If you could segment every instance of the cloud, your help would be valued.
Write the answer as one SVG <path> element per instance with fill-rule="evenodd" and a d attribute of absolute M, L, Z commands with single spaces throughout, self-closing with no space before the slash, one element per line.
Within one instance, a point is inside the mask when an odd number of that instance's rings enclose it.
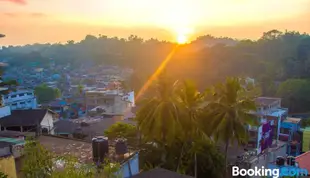
<path fill-rule="evenodd" d="M 38 18 L 43 17 L 45 17 L 47 15 L 43 13 L 30 13 L 29 16 Z"/>
<path fill-rule="evenodd" d="M 25 13 L 9 12 L 5 12 L 7 13 L 2 13 L 3 16 L 11 18 L 22 17 L 26 17 L 37 18 L 41 18 L 46 16 L 46 14 L 42 13 L 34 13 L 36 12 L 30 13 Z"/>
<path fill-rule="evenodd" d="M 3 13 L 4 16 L 11 17 L 15 17 L 19 14 L 14 13 L 6 12 L 8 13 Z"/>
<path fill-rule="evenodd" d="M 0 0 L 1 1 L 6 1 L 18 4 L 23 5 L 27 4 L 26 0 Z"/>

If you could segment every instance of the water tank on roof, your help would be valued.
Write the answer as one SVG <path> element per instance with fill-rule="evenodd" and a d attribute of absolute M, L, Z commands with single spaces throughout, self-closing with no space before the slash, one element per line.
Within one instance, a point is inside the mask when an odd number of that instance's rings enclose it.
<path fill-rule="evenodd" d="M 127 153 L 128 153 L 127 140 L 125 139 L 117 139 L 116 142 L 115 147 L 115 151 L 117 155 L 123 155 Z"/>
<path fill-rule="evenodd" d="M 109 151 L 108 138 L 106 137 L 96 137 L 92 139 L 93 158 L 93 161 L 97 163 L 102 163 L 104 161 L 105 157 L 108 153 Z"/>
<path fill-rule="evenodd" d="M 280 156 L 281 157 L 277 157 L 276 160 L 276 165 L 280 166 L 284 166 L 285 162 L 285 158 Z"/>

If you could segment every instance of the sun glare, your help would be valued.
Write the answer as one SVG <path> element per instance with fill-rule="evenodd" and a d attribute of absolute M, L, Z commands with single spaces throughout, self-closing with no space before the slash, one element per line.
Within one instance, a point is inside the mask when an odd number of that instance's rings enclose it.
<path fill-rule="evenodd" d="M 186 44 L 184 43 L 188 42 L 187 36 L 184 34 L 178 34 L 177 39 L 177 43 L 182 44 Z"/>
<path fill-rule="evenodd" d="M 175 32 L 176 34 L 176 42 L 179 44 L 184 44 L 189 42 L 189 37 L 191 33 L 192 35 L 192 30 L 189 28 L 180 28 Z"/>

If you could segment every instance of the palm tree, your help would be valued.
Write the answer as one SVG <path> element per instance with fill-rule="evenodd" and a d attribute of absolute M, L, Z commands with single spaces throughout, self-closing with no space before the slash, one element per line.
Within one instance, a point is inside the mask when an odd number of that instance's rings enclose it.
<path fill-rule="evenodd" d="M 192 145 L 193 139 L 199 137 L 200 133 L 199 124 L 200 118 L 201 116 L 202 106 L 204 102 L 204 94 L 203 94 L 198 91 L 196 86 L 194 82 L 189 80 L 185 80 L 179 85 L 177 90 L 176 93 L 176 98 L 180 112 L 180 120 L 182 127 L 182 132 L 183 134 L 181 138 L 180 138 L 182 143 L 181 152 L 179 157 L 177 166 L 176 171 L 180 170 L 179 169 L 186 144 L 188 144 Z"/>
<path fill-rule="evenodd" d="M 244 143 L 247 139 L 247 134 L 246 125 L 255 125 L 257 122 L 256 117 L 250 111 L 256 111 L 256 107 L 254 99 L 250 98 L 245 95 L 245 89 L 240 83 L 240 78 L 228 78 L 225 83 L 216 85 L 211 91 L 212 93 L 212 101 L 210 101 L 206 107 L 209 113 L 209 116 L 213 116 L 208 124 L 210 129 L 212 133 L 212 137 L 216 140 L 221 141 L 225 143 L 225 162 L 227 167 L 227 156 L 229 144 L 236 141 L 239 144 Z"/>
<path fill-rule="evenodd" d="M 175 99 L 175 93 L 177 82 L 178 81 L 172 82 L 164 73 L 159 76 L 157 80 L 153 86 L 154 92 L 154 96 L 143 99 L 140 103 L 141 107 L 138 109 L 136 118 L 140 131 L 144 138 L 150 141 L 154 141 L 158 143 L 162 143 L 164 145 L 168 145 L 172 143 L 172 142 L 180 132 L 180 128 L 179 111 L 178 106 Z"/>

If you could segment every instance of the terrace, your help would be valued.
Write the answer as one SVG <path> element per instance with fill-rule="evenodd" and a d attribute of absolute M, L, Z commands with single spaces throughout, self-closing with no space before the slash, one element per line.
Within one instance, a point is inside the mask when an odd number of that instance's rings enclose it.
<path fill-rule="evenodd" d="M 68 155 L 76 157 L 80 163 L 93 163 L 93 156 L 92 143 L 86 141 L 64 137 L 48 135 L 43 135 L 38 138 L 38 140 L 45 148 L 54 153 L 57 155 Z M 118 163 L 123 163 L 125 162 L 132 157 L 137 154 L 137 151 L 130 148 L 128 148 L 128 153 L 125 154 L 121 156 L 116 154 L 114 145 L 113 144 L 109 144 L 109 153 L 107 157 L 111 162 Z"/>

